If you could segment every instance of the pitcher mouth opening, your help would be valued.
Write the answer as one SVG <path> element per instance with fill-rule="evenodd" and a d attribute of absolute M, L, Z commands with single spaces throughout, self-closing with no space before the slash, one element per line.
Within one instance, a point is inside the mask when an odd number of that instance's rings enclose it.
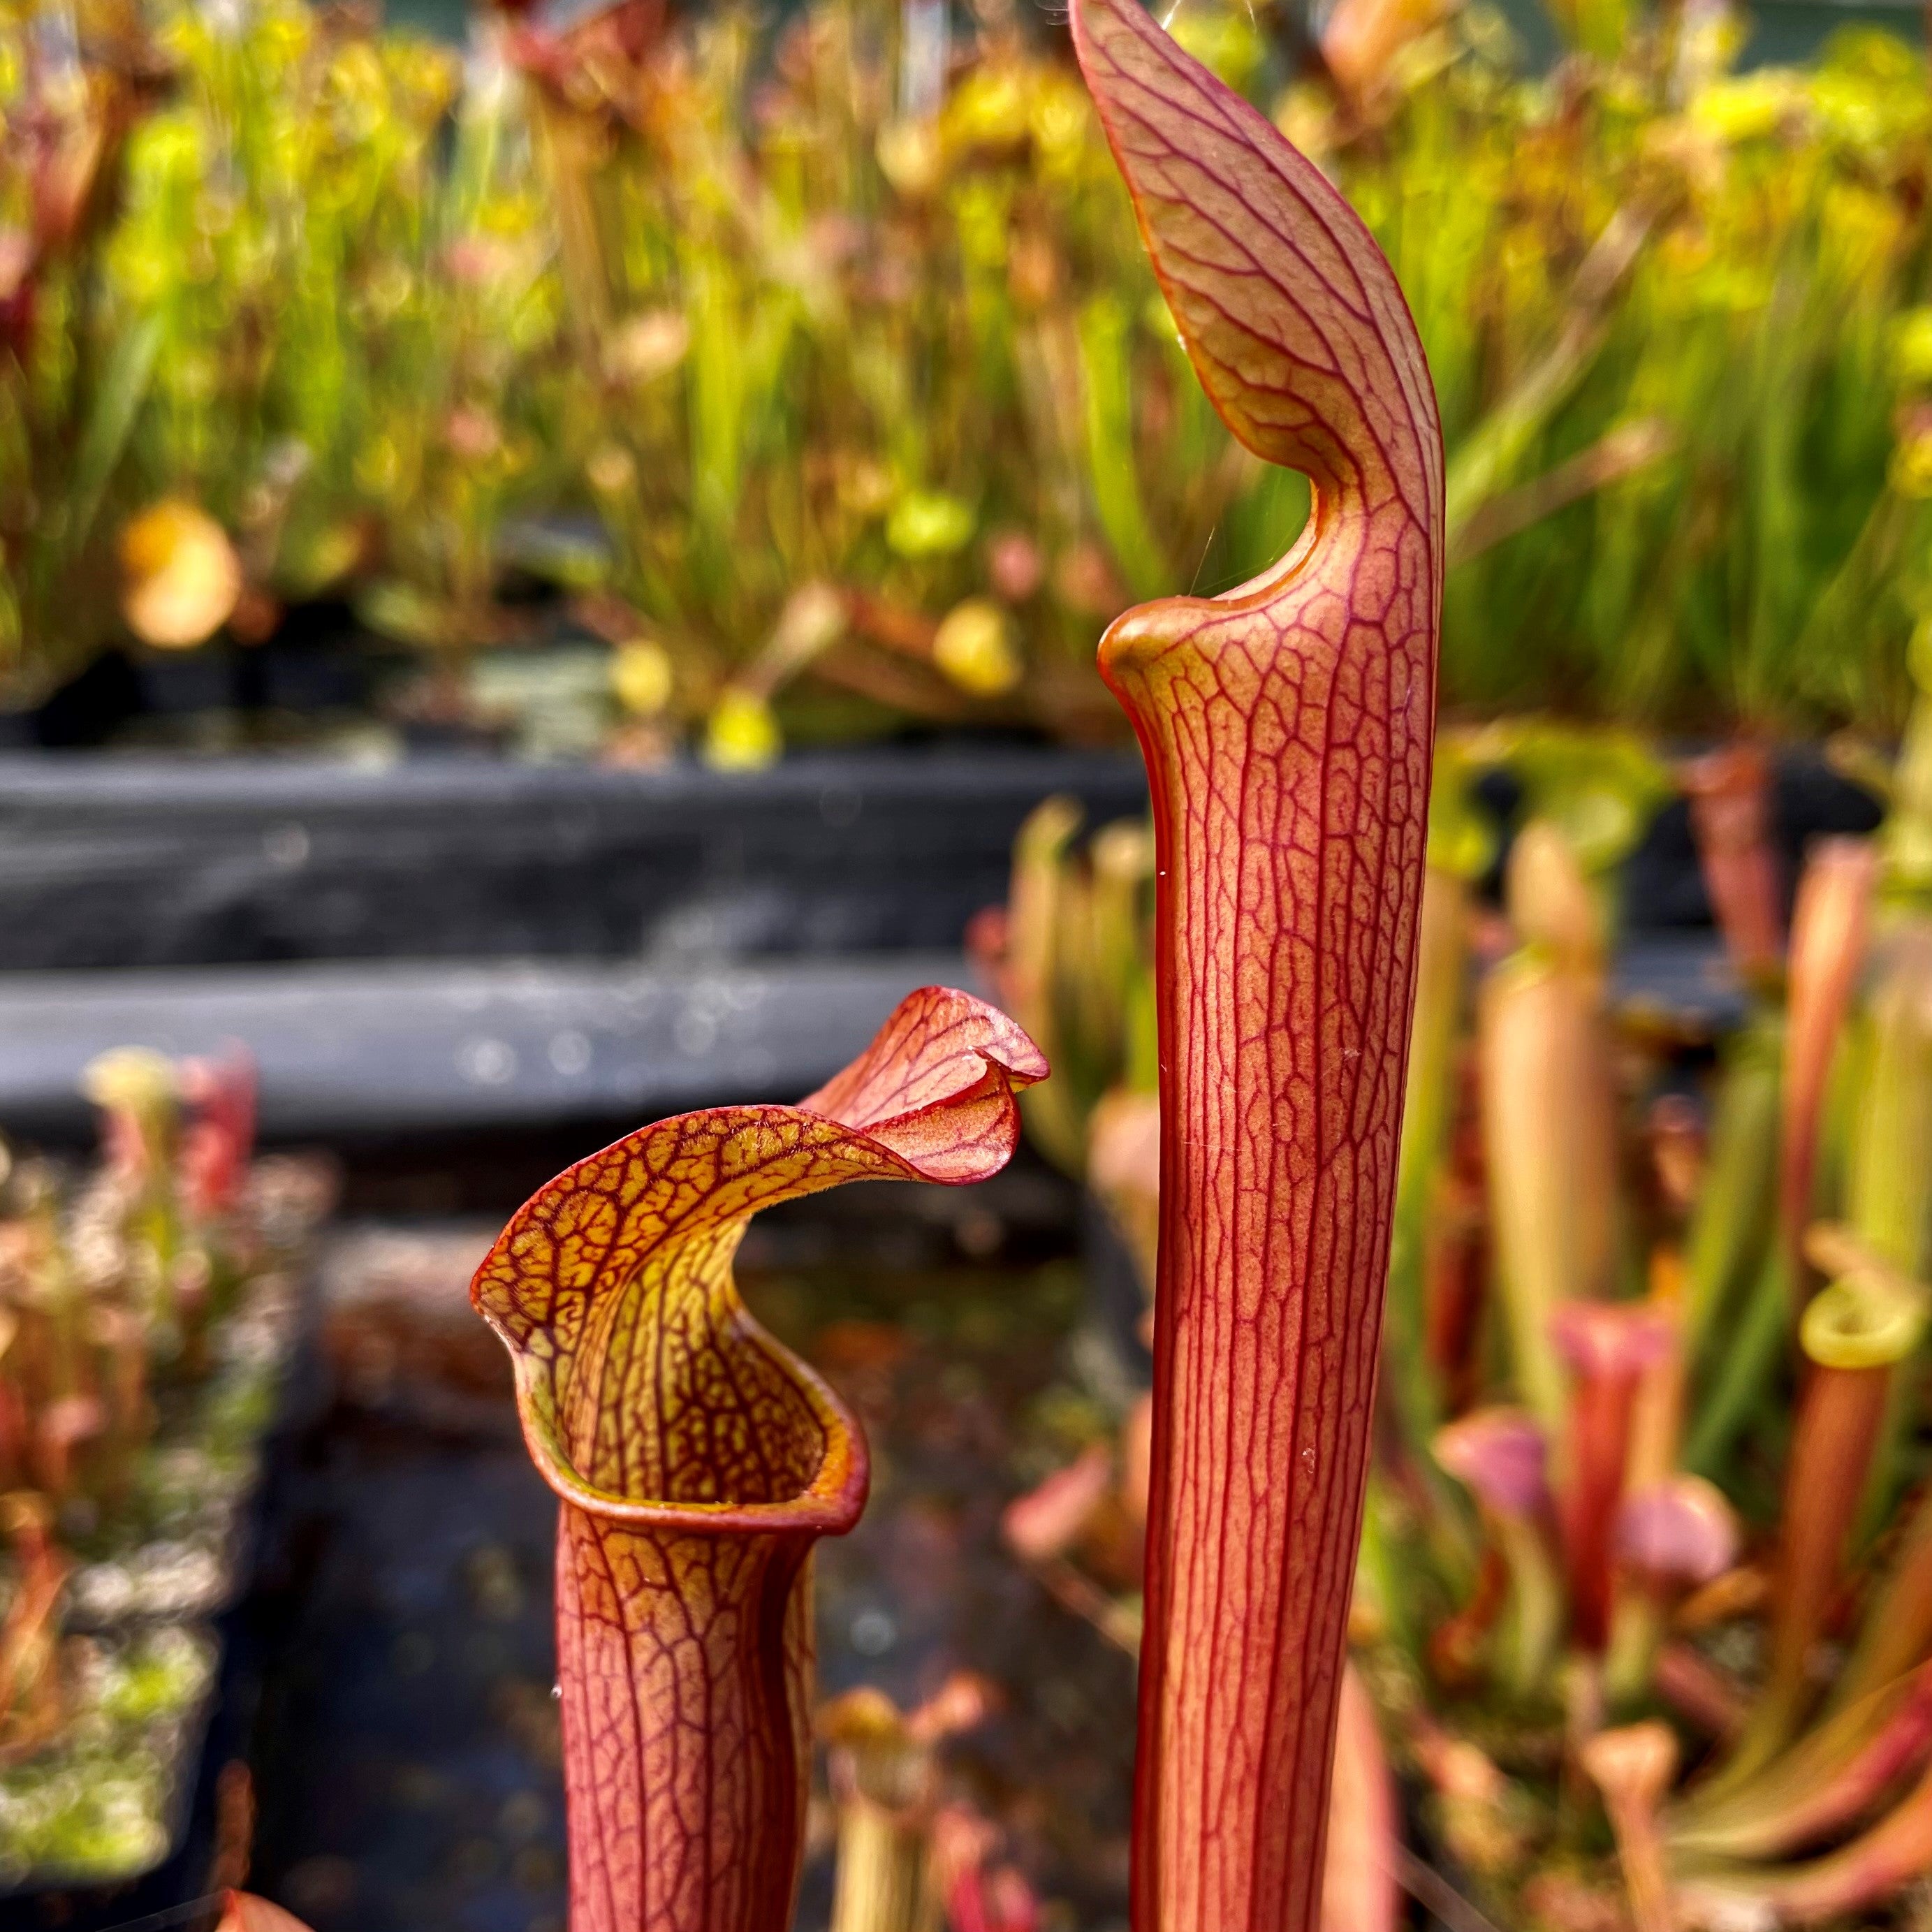
<path fill-rule="evenodd" d="M 811 1478 L 791 1495 L 776 1500 L 700 1502 L 640 1498 L 604 1489 L 584 1478 L 558 1442 L 548 1396 L 524 1356 L 514 1348 L 518 1410 L 526 1443 L 539 1474 L 560 1499 L 592 1517 L 620 1526 L 693 1535 L 842 1534 L 854 1526 L 864 1507 L 869 1484 L 869 1456 L 860 1426 L 838 1396 L 808 1364 L 772 1344 L 770 1358 L 779 1364 L 820 1430 L 822 1445 Z"/>

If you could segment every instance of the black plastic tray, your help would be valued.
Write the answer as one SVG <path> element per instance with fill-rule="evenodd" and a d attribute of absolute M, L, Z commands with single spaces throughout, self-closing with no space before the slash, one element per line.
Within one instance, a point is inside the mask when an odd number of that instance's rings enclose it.
<path fill-rule="evenodd" d="M 1144 808 L 1144 780 L 1132 755 L 950 746 L 797 756 L 762 774 L 733 777 L 686 764 L 650 772 L 517 765 L 494 758 L 421 758 L 380 768 L 297 758 L 179 759 L 29 752 L 0 757 L 0 972 L 396 958 L 712 958 L 778 954 L 824 956 L 957 946 L 974 913 L 1005 896 L 1013 836 L 1026 814 L 1049 793 L 1072 792 L 1102 821 Z"/>

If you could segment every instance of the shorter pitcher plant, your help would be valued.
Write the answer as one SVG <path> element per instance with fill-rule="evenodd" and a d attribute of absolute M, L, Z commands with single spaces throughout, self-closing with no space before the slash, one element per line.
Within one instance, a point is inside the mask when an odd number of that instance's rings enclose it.
<path fill-rule="evenodd" d="M 476 1275 L 472 1300 L 511 1351 L 525 1437 L 537 1468 L 560 1498 L 556 1592 L 574 1932 L 783 1932 L 790 1924 L 803 1845 L 812 1720 L 811 1550 L 818 1537 L 850 1529 L 866 1498 L 868 1458 L 857 1422 L 817 1374 L 759 1328 L 737 1296 L 731 1262 L 752 1215 L 775 1204 L 859 1179 L 976 1182 L 1004 1166 L 1019 1135 L 1016 1094 L 1048 1071 L 1033 1043 L 1004 1016 L 964 994 L 932 987 L 908 996 L 860 1058 L 797 1106 L 742 1106 L 698 1112 L 644 1129 L 558 1175 L 520 1210 Z"/>

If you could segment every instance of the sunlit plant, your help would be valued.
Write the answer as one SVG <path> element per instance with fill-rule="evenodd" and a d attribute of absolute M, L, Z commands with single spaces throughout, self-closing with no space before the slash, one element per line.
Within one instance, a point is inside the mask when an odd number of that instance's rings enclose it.
<path fill-rule="evenodd" d="M 811 1548 L 819 1537 L 850 1529 L 865 1503 L 868 1464 L 859 1425 L 829 1387 L 754 1322 L 733 1286 L 731 1260 L 753 1213 L 851 1180 L 909 1178 L 961 1185 L 998 1172 L 1017 1142 L 1016 1092 L 1047 1072 L 1031 1042 L 1004 1016 L 962 994 L 929 988 L 905 999 L 863 1055 L 799 1106 L 714 1108 L 649 1126 L 561 1174 L 521 1209 L 476 1275 L 472 1299 L 510 1348 L 526 1442 L 539 1471 L 560 1497 L 556 1609 L 574 1932 L 782 1932 L 790 1924 L 802 1847 L 812 1722 Z"/>
<path fill-rule="evenodd" d="M 1416 961 L 1444 548 L 1442 446 L 1430 371 L 1388 262 L 1333 187 L 1263 118 L 1186 56 L 1130 0 L 1076 0 L 1075 40 L 1173 318 L 1207 394 L 1246 448 L 1310 477 L 1314 505 L 1301 542 L 1262 576 L 1215 599 L 1172 598 L 1129 612 L 1102 641 L 1102 670 L 1132 718 L 1148 765 L 1155 817 L 1162 1144 L 1154 1396 L 1134 1850 L 1134 1913 L 1148 1932 L 1314 1924 L 1354 1543 L 1360 1519 Z"/>
<path fill-rule="evenodd" d="M 1118 729 L 1090 668 L 1098 632 L 1132 598 L 1226 586 L 1276 554 L 1306 512 L 1299 474 L 1256 462 L 1195 388 L 1064 49 L 994 0 L 928 42 L 885 0 L 824 0 L 772 28 L 743 12 L 483 26 L 466 65 L 406 34 L 277 0 L 228 22 L 169 4 L 132 37 L 118 9 L 84 6 L 78 36 L 40 32 L 34 5 L 1 22 L 8 135 L 0 147 L 0 635 L 27 700 L 118 634 L 167 643 L 202 630 L 242 573 L 230 629 L 259 637 L 288 601 L 346 594 L 370 625 L 444 662 L 478 645 L 547 634 L 505 590 L 538 573 L 616 653 L 600 716 L 618 756 L 659 757 L 686 734 L 719 764 L 755 766 L 796 736 L 1001 718 L 1084 740 Z M 1919 298 L 1928 137 L 1922 57 L 1891 34 L 1847 34 L 1805 68 L 1732 72 L 1733 35 L 1670 36 L 1604 0 L 1561 11 L 1580 52 L 1549 85 L 1527 74 L 1486 8 L 1358 0 L 1331 10 L 1316 78 L 1268 19 L 1228 0 L 1189 0 L 1174 31 L 1328 169 L 1394 262 L 1436 373 L 1447 444 L 1444 694 L 1481 710 L 1543 703 L 1693 729 L 1901 723 L 1932 475 L 1932 316 Z M 223 526 L 195 608 L 116 616 L 116 536 L 156 505 L 191 507 Z M 448 717 L 487 715 L 493 692 L 446 678 L 424 697 Z"/>
<path fill-rule="evenodd" d="M 1350 1632 L 1390 1749 L 1420 1788 L 1421 1845 L 1499 1922 L 1804 1924 L 1894 1911 L 1926 1868 L 1924 1673 L 1931 1618 L 1920 1357 L 1932 1231 L 1924 1176 L 1932 1102 L 1923 902 L 1927 842 L 1922 708 L 1895 770 L 1863 766 L 1892 796 L 1876 839 L 1823 838 L 1806 855 L 1786 933 L 1753 772 L 1666 767 L 1633 745 L 1539 725 L 1448 736 L 1438 751 L 1378 1452 Z M 1723 967 L 1748 997 L 1714 1057 L 1706 1022 L 1620 994 L 1608 970 L 1616 911 L 1612 866 L 1674 782 L 1684 785 L 1712 902 L 1725 917 Z M 1064 1604 L 1130 1649 L 1141 1625 L 1135 1527 L 1145 1520 L 1148 1453 L 1138 1413 L 1011 1508 L 1008 1544 Z M 1522 790 L 1499 918 L 1463 882 L 1487 867 L 1498 837 L 1473 781 L 1504 758 Z M 1344 1810 L 1392 1868 L 1394 1825 Z M 1498 1002 L 1522 999 L 1510 1052 L 1491 1037 Z M 1409 1868 L 1420 1898 L 1446 1881 Z"/>
<path fill-rule="evenodd" d="M 486 32 L 466 69 L 448 49 L 278 0 L 226 22 L 185 8 L 168 15 L 162 42 L 178 74 L 174 97 L 134 133 L 126 208 L 106 248 L 105 284 L 123 325 L 146 331 L 154 359 L 127 458 L 149 488 L 196 500 L 230 536 L 248 590 L 234 620 L 250 640 L 272 628 L 280 602 L 353 594 L 376 628 L 428 649 L 467 650 L 500 635 L 501 524 L 542 476 L 545 346 L 554 338 L 559 308 L 518 112 L 518 85 Z"/>
<path fill-rule="evenodd" d="M 254 1069 L 238 1050 L 213 1060 L 173 1061 L 144 1048 L 104 1054 L 87 1069 L 84 1088 L 102 1118 L 100 1158 L 86 1168 L 0 1153 L 0 1844 L 10 1868 L 43 1882 L 123 1881 L 165 1857 L 182 1732 L 213 1683 L 220 1646 L 204 1622 L 236 1593 L 238 1531 L 261 1471 L 261 1444 L 294 1335 L 296 1302 L 290 1275 L 328 1191 L 312 1167 L 255 1156 Z"/>
<path fill-rule="evenodd" d="M 1387 1436 L 1357 1600 L 1366 1658 L 1393 1741 L 1432 1793 L 1422 1815 L 1490 1910 L 1572 1924 L 1600 1910 L 1628 1911 L 1636 1924 L 1812 1924 L 1888 1911 L 1927 1865 L 1922 1778 L 1927 1736 L 1916 1701 L 1927 1643 L 1921 1387 L 1912 1372 L 1928 1304 L 1926 980 L 1911 864 L 1923 808 L 1910 775 L 1922 709 L 1893 784 L 1892 814 L 1879 841 L 1822 840 L 1807 857 L 1786 939 L 1748 771 L 1690 770 L 1693 824 L 1732 970 L 1754 994 L 1713 1069 L 1670 1052 L 1654 1014 L 1622 1011 L 1600 986 L 1588 1008 L 1615 1059 L 1596 1104 L 1616 1149 L 1608 1170 L 1575 1174 L 1568 1225 L 1609 1225 L 1608 1272 L 1543 1311 L 1560 1401 L 1538 1411 L 1518 1350 L 1481 1352 L 1484 1304 L 1508 1290 L 1475 1229 L 1475 1309 L 1457 1358 L 1420 1365 L 1445 1425 L 1430 1438 L 1402 1426 Z M 1537 1185 L 1540 1149 L 1484 1112 L 1490 1215 L 1520 1213 Z M 1582 877 L 1574 849 L 1557 834 L 1545 902 L 1575 902 Z M 1476 1506 L 1473 1525 L 1442 1513 L 1436 1474 L 1450 1474 Z M 1547 928 L 1513 889 L 1508 911 L 1526 944 Z M 1723 814 L 1700 809 L 1723 787 L 1732 793 Z M 1424 1269 L 1426 1297 L 1450 1278 Z"/>

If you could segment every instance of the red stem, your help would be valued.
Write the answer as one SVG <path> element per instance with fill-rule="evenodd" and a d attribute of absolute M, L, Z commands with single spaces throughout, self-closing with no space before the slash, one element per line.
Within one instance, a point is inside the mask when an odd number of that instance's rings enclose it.
<path fill-rule="evenodd" d="M 1624 1454 L 1636 1384 L 1634 1376 L 1613 1375 L 1581 1381 L 1574 1395 L 1570 1478 L 1564 1489 L 1561 1520 L 1572 1597 L 1574 1624 L 1579 1640 L 1591 1648 L 1600 1648 L 1606 1638 L 1611 1576 L 1611 1530 L 1623 1483 Z"/>
<path fill-rule="evenodd" d="M 1365 1474 L 1416 959 L 1443 553 L 1441 440 L 1426 364 L 1389 267 L 1335 190 L 1258 114 L 1178 49 L 1133 0 L 1075 0 L 1075 41 L 1172 314 L 1204 387 L 1237 436 L 1258 455 L 1310 475 L 1315 504 L 1304 539 L 1273 571 L 1220 598 L 1175 598 L 1128 613 L 1102 641 L 1102 670 L 1133 720 L 1149 770 L 1156 832 L 1162 1160 L 1153 1466 L 1135 1821 L 1133 1922 L 1138 1932 L 1311 1932 L 1318 1909 L 1332 1744 Z"/>
<path fill-rule="evenodd" d="M 1864 839 L 1834 838 L 1821 841 L 1811 851 L 1799 885 L 1792 920 L 1789 968 L 1786 1068 L 1780 1130 L 1779 1192 L 1780 1234 L 1790 1258 L 1792 1292 L 1802 1306 L 1808 1277 L 1802 1262 L 1802 1239 L 1811 1220 L 1820 1120 L 1833 1054 L 1864 962 L 1878 860 L 1875 849 Z"/>
<path fill-rule="evenodd" d="M 1790 1456 L 1765 1684 L 1736 1758 L 1725 1774 L 1726 1780 L 1762 1763 L 1791 1736 L 1810 1694 L 1808 1660 L 1839 1584 L 1846 1540 L 1854 1523 L 1885 1411 L 1891 1371 L 1884 1368 L 1838 1368 L 1814 1362 L 1808 1364 Z"/>
<path fill-rule="evenodd" d="M 810 1591 L 796 1587 L 814 1538 L 812 1533 L 748 1536 L 634 1529 L 566 1504 L 560 1512 L 556 1571 L 559 1664 L 570 1813 L 572 1932 L 636 1932 L 638 1927 L 779 1929 L 790 1921 L 802 1843 L 809 1764 Z M 855 1520 L 864 1492 L 862 1459 L 846 1522 Z M 690 1800 L 702 1796 L 702 1826 L 694 1822 Z"/>
<path fill-rule="evenodd" d="M 1683 774 L 1704 881 L 1733 965 L 1748 984 L 1776 972 L 1784 948 L 1779 873 L 1771 824 L 1772 769 L 1770 758 L 1760 746 L 1734 742 L 1694 760 Z"/>
<path fill-rule="evenodd" d="M 1709 1923 L 1808 1924 L 1847 1918 L 1869 1911 L 1932 1866 L 1932 1770 L 1928 1770 L 1894 1809 L 1863 1834 L 1827 1856 L 1800 1865 L 1718 1872 L 1686 1888 L 1684 1900 Z"/>
<path fill-rule="evenodd" d="M 1558 1486 L 1558 1515 L 1570 1592 L 1573 1624 L 1580 1642 L 1600 1650 L 1608 1637 L 1615 1519 L 1624 1486 L 1634 1406 L 1644 1372 L 1663 1357 L 1671 1342 L 1668 1316 L 1650 1304 L 1571 1303 L 1558 1310 L 1552 1324 L 1560 1352 L 1568 1358 L 1573 1371 L 1568 1454 Z"/>
<path fill-rule="evenodd" d="M 1826 1839 L 1869 1813 L 1882 1796 L 1932 1757 L 1932 1666 L 1926 1666 L 1814 1731 L 1715 1816 L 1696 1816 L 1673 1835 L 1673 1842 L 1690 1852 L 1756 1860 L 1780 1856 Z"/>
<path fill-rule="evenodd" d="M 1459 1119 L 1450 1138 L 1449 1154 L 1432 1192 L 1424 1253 L 1424 1349 L 1450 1414 L 1461 1414 L 1474 1400 L 1478 1366 L 1474 1358 L 1490 1257 L 1483 1203 L 1484 1190 L 1480 1137 L 1472 1119 Z"/>

